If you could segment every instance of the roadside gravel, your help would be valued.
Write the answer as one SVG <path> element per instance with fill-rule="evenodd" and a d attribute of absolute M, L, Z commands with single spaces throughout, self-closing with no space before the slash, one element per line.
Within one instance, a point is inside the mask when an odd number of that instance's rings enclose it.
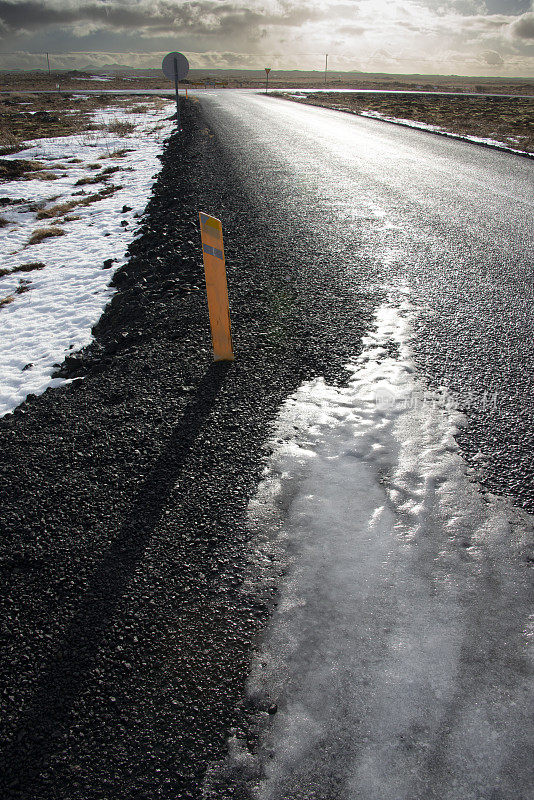
<path fill-rule="evenodd" d="M 269 597 L 242 590 L 248 539 L 246 506 L 259 478 L 266 453 L 263 447 L 281 401 L 315 373 L 338 382 L 372 315 L 373 298 L 343 287 L 342 261 L 323 270 L 319 246 L 312 265 L 302 255 L 310 246 L 296 231 L 276 231 L 272 220 L 262 217 L 261 186 L 254 197 L 245 196 L 233 178 L 232 163 L 204 121 L 198 104 L 189 102 L 183 108 L 184 134 L 171 136 L 140 236 L 130 247 L 128 263 L 112 279 L 118 291 L 94 330 L 94 343 L 66 360 L 58 374 L 75 379 L 70 385 L 32 398 L 0 421 L 0 546 L 2 659 L 0 665 L 0 793 L 4 800 L 109 800 L 129 798 L 199 798 L 206 765 L 224 755 L 225 737 L 231 726 L 246 735 L 248 715 L 267 712 L 269 705 L 247 710 L 240 705 L 254 643 L 269 614 Z M 231 365 L 212 365 L 197 219 L 200 208 L 223 219 L 237 362 Z"/>

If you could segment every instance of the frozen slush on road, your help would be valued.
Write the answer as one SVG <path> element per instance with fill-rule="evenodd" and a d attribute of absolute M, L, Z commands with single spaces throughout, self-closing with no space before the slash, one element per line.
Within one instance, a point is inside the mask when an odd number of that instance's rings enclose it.
<path fill-rule="evenodd" d="M 282 410 L 265 479 L 249 510 L 258 545 L 253 560 L 266 580 L 271 564 L 285 558 L 287 573 L 268 635 L 255 661 L 248 692 L 261 706 L 279 708 L 275 716 L 266 715 L 258 753 L 254 758 L 234 736 L 226 769 L 248 783 L 256 800 L 314 800 L 360 798 L 367 800 L 472 800 L 483 797 L 528 799 L 533 765 L 528 755 L 531 727 L 529 676 L 534 656 L 534 616 L 529 601 L 531 577 L 528 558 L 534 519 L 494 496 L 483 496 L 469 478 L 453 434 L 466 421 L 448 400 L 447 392 L 428 396 L 415 380 L 408 344 L 410 305 L 386 303 L 377 311 L 376 328 L 364 339 L 364 352 L 349 368 L 351 376 L 347 388 L 330 387 L 320 378 L 303 385 Z M 271 533 L 278 518 L 278 535 Z"/>
<path fill-rule="evenodd" d="M 84 131 L 74 135 L 35 139 L 27 148 L 9 156 L 9 165 L 20 175 L 4 182 L 0 190 L 2 226 L 0 230 L 0 242 L 3 254 L 0 273 L 0 415 L 10 412 L 30 393 L 41 394 L 46 388 L 64 383 L 63 379 L 50 377 L 70 351 L 76 351 L 91 341 L 91 330 L 113 293 L 108 284 L 114 271 L 125 263 L 125 254 L 150 196 L 154 178 L 160 167 L 158 157 L 174 124 L 168 118 L 173 112 L 173 104 L 144 100 L 139 109 L 107 108 L 94 113 L 100 129 Z"/>

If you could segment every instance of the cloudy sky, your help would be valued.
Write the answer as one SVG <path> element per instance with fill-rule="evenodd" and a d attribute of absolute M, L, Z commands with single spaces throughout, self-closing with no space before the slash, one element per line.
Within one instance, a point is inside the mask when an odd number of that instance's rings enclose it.
<path fill-rule="evenodd" d="M 173 49 L 187 53 L 192 66 L 321 69 L 328 52 L 330 68 L 371 71 L 482 75 L 534 76 L 534 0 L 250 0 L 245 3 L 238 0 L 19 0 L 0 0 L 0 65 L 40 66 L 38 53 L 51 52 L 53 66 L 83 66 L 87 64 L 129 63 L 133 66 L 159 66 L 161 55 Z"/>

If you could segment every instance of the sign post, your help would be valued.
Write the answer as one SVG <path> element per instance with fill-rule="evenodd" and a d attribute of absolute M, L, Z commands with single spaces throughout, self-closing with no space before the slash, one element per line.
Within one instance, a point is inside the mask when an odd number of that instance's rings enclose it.
<path fill-rule="evenodd" d="M 185 79 L 189 71 L 189 63 L 186 57 L 182 53 L 172 52 L 165 56 L 162 62 L 162 70 L 165 76 L 170 80 L 174 81 L 175 91 L 176 96 L 177 114 L 178 131 L 181 130 L 180 110 L 179 99 L 179 81 Z"/>
<path fill-rule="evenodd" d="M 223 243 L 222 225 L 220 220 L 200 211 L 200 224 L 209 313 L 214 357 L 214 361 L 234 361 L 231 331 L 228 294 Z"/>
<path fill-rule="evenodd" d="M 271 70 L 271 68 L 264 68 L 266 73 L 266 88 L 265 92 L 267 95 L 268 91 L 268 84 L 269 74 Z"/>

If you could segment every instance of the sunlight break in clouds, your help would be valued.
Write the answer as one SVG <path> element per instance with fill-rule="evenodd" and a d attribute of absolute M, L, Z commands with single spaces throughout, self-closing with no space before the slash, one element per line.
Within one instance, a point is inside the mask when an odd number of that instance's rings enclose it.
<path fill-rule="evenodd" d="M 71 58 L 68 67 L 111 62 L 97 53 L 119 53 L 117 62 L 143 66 L 158 66 L 158 55 L 174 48 L 192 54 L 193 66 L 262 68 L 266 57 L 274 68 L 321 69 L 327 51 L 332 69 L 355 69 L 374 71 L 532 76 L 534 72 L 534 11 L 531 0 L 332 0 L 304 2 L 300 0 L 252 0 L 245 5 L 239 0 L 109 0 L 0 0 L 0 56 L 12 52 L 68 54 L 74 52 L 87 54 L 77 63 Z"/>

